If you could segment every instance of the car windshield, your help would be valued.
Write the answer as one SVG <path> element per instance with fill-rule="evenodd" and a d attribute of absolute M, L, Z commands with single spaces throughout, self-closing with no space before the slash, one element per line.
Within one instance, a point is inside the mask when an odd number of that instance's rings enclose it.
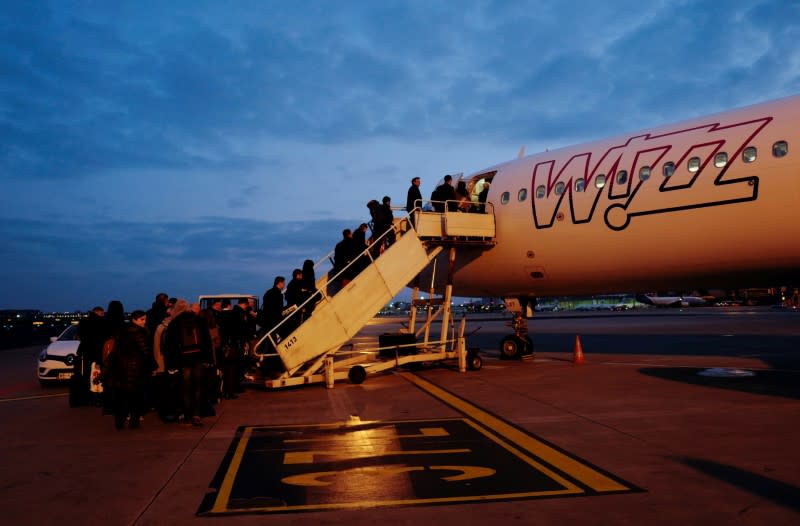
<path fill-rule="evenodd" d="M 79 340 L 78 335 L 78 325 L 72 325 L 67 328 L 59 335 L 58 340 L 61 341 L 70 341 Z"/>

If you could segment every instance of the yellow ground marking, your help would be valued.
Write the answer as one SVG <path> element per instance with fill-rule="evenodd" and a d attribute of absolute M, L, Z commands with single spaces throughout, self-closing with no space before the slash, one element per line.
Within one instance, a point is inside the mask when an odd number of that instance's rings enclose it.
<path fill-rule="evenodd" d="M 276 506 L 261 506 L 242 508 L 235 508 L 218 510 L 214 509 L 210 513 L 226 513 L 230 514 L 266 512 L 314 511 L 321 510 L 328 511 L 413 505 L 418 504 L 449 504 L 469 502 L 480 502 L 499 501 L 531 497 L 545 497 L 572 494 L 576 492 L 566 490 L 544 491 L 502 494 L 474 495 L 459 497 L 450 497 L 415 499 L 374 500 L 361 500 L 353 502 L 347 502 Z"/>
<path fill-rule="evenodd" d="M 238 443 L 232 459 L 219 490 L 213 506 L 211 510 L 212 513 L 222 513 L 227 511 L 227 505 L 229 501 L 235 479 L 240 467 L 247 445 L 252 434 L 252 428 L 248 427 L 243 431 L 242 436 Z"/>
<path fill-rule="evenodd" d="M 327 471 L 301 474 L 289 476 L 282 479 L 281 482 L 289 485 L 306 486 L 328 486 L 333 482 L 318 480 L 323 477 L 331 477 L 340 474 L 361 474 L 380 477 L 397 475 L 415 471 L 424 471 L 424 466 L 382 466 L 380 467 L 365 467 L 339 471 Z"/>
<path fill-rule="evenodd" d="M 364 467 L 338 471 L 326 471 L 294 475 L 283 478 L 281 482 L 288 485 L 307 486 L 328 486 L 334 482 L 319 480 L 324 477 L 332 477 L 340 474 L 351 475 L 361 474 L 376 477 L 387 477 L 417 471 L 425 471 L 426 466 L 382 466 L 378 467 Z M 469 480 L 491 476 L 495 474 L 496 470 L 482 466 L 431 466 L 427 469 L 434 471 L 453 471 L 460 472 L 460 474 L 443 477 L 441 479 L 449 482 Z"/>
<path fill-rule="evenodd" d="M 353 459 L 390 456 L 399 455 L 422 455 L 471 453 L 471 449 L 443 449 L 441 450 L 421 450 L 377 451 L 371 451 L 362 453 L 337 451 L 306 451 L 286 452 L 284 456 L 284 464 L 313 464 L 315 455 L 319 456 L 323 455 L 334 456 L 344 456 L 348 459 Z"/>
<path fill-rule="evenodd" d="M 392 439 L 415 438 L 438 437 L 442 437 L 449 436 L 449 433 L 441 427 L 420 428 L 420 434 L 396 435 L 390 432 L 386 433 L 387 437 Z M 347 441 L 349 442 L 353 440 L 350 435 L 344 435 L 340 436 L 335 436 L 314 438 L 302 439 L 289 439 L 282 441 L 287 444 L 294 443 L 324 442 L 337 441 Z"/>
<path fill-rule="evenodd" d="M 461 475 L 454 475 L 441 478 L 446 481 L 460 481 L 486 477 L 496 474 L 496 470 L 491 468 L 480 466 L 430 466 L 430 470 L 460 471 Z"/>
<path fill-rule="evenodd" d="M 631 489 L 542 442 L 491 414 L 444 390 L 412 373 L 402 372 L 400 375 L 415 385 L 461 412 L 487 429 L 481 429 L 481 426 L 472 426 L 487 435 L 489 430 L 504 438 L 514 446 L 506 445 L 506 448 L 513 452 L 515 445 L 560 470 L 576 480 L 597 492 L 609 492 L 630 490 Z"/>

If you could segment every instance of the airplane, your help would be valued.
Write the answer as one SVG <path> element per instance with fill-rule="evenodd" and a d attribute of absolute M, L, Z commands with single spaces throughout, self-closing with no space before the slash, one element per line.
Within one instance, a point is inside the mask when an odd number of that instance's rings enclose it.
<path fill-rule="evenodd" d="M 642 294 L 636 296 L 636 300 L 641 303 L 658 307 L 679 307 L 704 306 L 709 304 L 706 299 L 696 296 L 662 296 Z"/>
<path fill-rule="evenodd" d="M 537 297 L 604 294 L 640 290 L 684 290 L 797 284 L 800 273 L 800 219 L 800 140 L 796 141 L 800 120 L 800 95 L 614 137 L 525 156 L 522 148 L 518 158 L 470 174 L 453 177 L 453 185 L 465 180 L 474 202 L 486 183 L 490 183 L 486 208 L 495 214 L 496 242 L 492 246 L 459 247 L 452 267 L 448 267 L 448 254 L 438 255 L 438 268 L 451 268 L 452 293 L 465 297 L 501 296 L 513 314 L 513 334 L 503 338 L 500 347 L 503 358 L 515 358 L 533 351 L 533 342 L 527 334 L 527 318 L 532 316 Z M 421 278 L 431 277 L 430 267 Z"/>

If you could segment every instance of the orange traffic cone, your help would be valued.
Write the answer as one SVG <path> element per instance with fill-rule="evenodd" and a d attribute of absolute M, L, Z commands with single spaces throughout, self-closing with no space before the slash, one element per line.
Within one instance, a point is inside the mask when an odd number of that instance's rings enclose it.
<path fill-rule="evenodd" d="M 576 335 L 574 351 L 573 360 L 573 364 L 583 364 L 585 360 L 584 357 L 581 343 L 579 335 Z"/>

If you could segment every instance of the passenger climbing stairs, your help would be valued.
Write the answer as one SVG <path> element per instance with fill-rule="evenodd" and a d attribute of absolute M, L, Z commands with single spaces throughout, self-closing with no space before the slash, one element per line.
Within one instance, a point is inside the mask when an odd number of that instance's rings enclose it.
<path fill-rule="evenodd" d="M 479 369 L 482 361 L 477 354 L 466 350 L 463 319 L 456 337 L 450 326 L 450 306 L 452 286 L 447 287 L 443 298 L 427 300 L 426 323 L 417 330 L 416 323 L 418 288 L 414 289 L 414 302 L 404 344 L 393 344 L 391 348 L 355 349 L 350 343 L 368 322 L 405 287 L 409 286 L 444 250 L 450 250 L 453 258 L 457 247 L 465 245 L 492 245 L 495 240 L 495 217 L 490 207 L 490 213 L 428 212 L 417 209 L 394 222 L 391 231 L 387 232 L 346 267 L 335 274 L 327 273 L 317 281 L 318 292 L 305 303 L 315 302 L 312 315 L 297 326 L 304 304 L 261 338 L 255 348 L 255 354 L 263 364 L 280 359 L 278 371 L 263 377 L 266 387 L 280 387 L 322 382 L 332 388 L 335 380 L 348 378 L 355 383 L 361 383 L 368 374 L 409 363 L 457 358 L 461 369 Z M 350 281 L 338 290 L 329 285 L 339 282 L 341 275 L 352 275 L 352 267 L 365 259 L 369 263 Z M 442 314 L 441 338 L 430 342 L 430 324 Z M 393 230 L 397 240 L 382 251 L 375 250 L 375 246 L 381 246 Z M 331 259 L 332 251 L 317 264 Z"/>

